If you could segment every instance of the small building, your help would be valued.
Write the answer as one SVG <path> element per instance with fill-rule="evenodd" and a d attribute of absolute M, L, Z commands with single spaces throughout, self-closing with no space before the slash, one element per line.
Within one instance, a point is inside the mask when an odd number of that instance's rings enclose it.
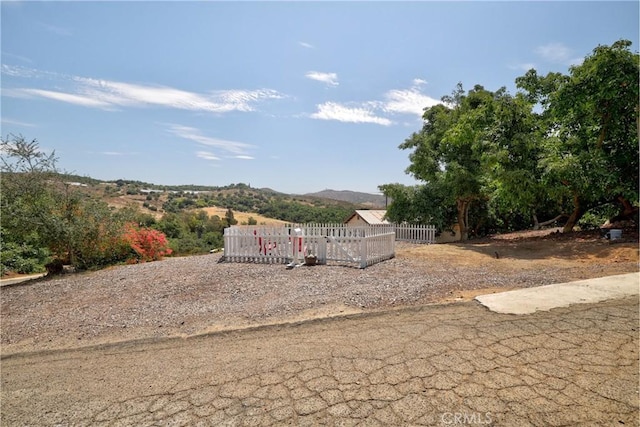
<path fill-rule="evenodd" d="M 354 212 L 344 223 L 348 225 L 360 226 L 365 225 L 390 225 L 391 223 L 384 218 L 386 214 L 386 210 L 355 210 Z"/>

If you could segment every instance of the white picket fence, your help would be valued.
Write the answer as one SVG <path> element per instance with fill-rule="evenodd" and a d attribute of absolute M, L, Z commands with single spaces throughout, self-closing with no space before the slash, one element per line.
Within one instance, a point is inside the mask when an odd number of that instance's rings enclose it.
<path fill-rule="evenodd" d="M 284 226 L 232 226 L 224 230 L 224 260 L 231 262 L 276 263 L 303 263 L 305 254 L 314 254 L 319 264 L 335 263 L 353 265 L 362 268 L 395 257 L 395 240 L 416 243 L 435 243 L 436 227 L 427 225 L 392 224 L 369 226 L 350 226 L 342 224 L 313 224 L 288 224 Z"/>
<path fill-rule="evenodd" d="M 436 227 L 431 225 L 422 225 L 400 224 L 395 224 L 396 241 L 405 241 L 415 243 L 426 243 L 431 244 L 436 242 Z"/>
<path fill-rule="evenodd" d="M 395 230 L 394 226 L 348 226 L 341 224 L 293 224 L 277 227 L 255 226 L 234 226 L 224 229 L 224 260 L 231 262 L 285 263 L 302 263 L 306 254 L 315 254 L 318 264 L 336 263 L 354 265 L 362 269 L 395 256 Z"/>

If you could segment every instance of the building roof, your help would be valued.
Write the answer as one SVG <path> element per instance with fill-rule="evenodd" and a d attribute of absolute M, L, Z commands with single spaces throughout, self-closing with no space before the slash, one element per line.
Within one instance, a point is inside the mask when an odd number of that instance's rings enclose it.
<path fill-rule="evenodd" d="M 344 222 L 346 223 L 350 221 L 353 217 L 357 215 L 365 222 L 370 225 L 390 224 L 390 222 L 383 218 L 386 214 L 386 210 L 357 210 Z"/>

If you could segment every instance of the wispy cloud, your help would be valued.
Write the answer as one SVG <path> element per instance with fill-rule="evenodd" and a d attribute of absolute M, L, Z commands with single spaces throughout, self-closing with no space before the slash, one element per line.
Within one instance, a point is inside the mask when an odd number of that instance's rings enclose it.
<path fill-rule="evenodd" d="M 354 107 L 350 107 L 332 102 L 327 102 L 317 106 L 318 110 L 317 112 L 310 115 L 311 118 L 325 120 L 335 120 L 343 122 L 356 123 L 372 123 L 387 126 L 391 125 L 392 121 L 383 117 L 376 116 L 372 111 L 366 108 Z"/>
<path fill-rule="evenodd" d="M 298 45 L 302 46 L 302 47 L 310 49 L 314 49 L 316 47 L 308 43 L 302 41 L 298 41 Z"/>
<path fill-rule="evenodd" d="M 544 60 L 549 62 L 562 64 L 565 65 L 579 65 L 583 60 L 583 58 L 574 56 L 574 51 L 562 43 L 549 43 L 535 48 L 534 52 Z"/>
<path fill-rule="evenodd" d="M 134 156 L 139 154 L 139 152 L 128 152 L 108 151 L 104 151 L 97 154 L 99 154 L 107 156 L 117 156 L 115 157 L 122 156 Z"/>
<path fill-rule="evenodd" d="M 265 101 L 285 98 L 285 95 L 271 89 L 244 90 L 240 89 L 211 91 L 207 93 L 197 93 L 160 85 L 145 85 L 44 72 L 27 68 L 2 65 L 2 73 L 9 76 L 28 79 L 51 80 L 67 86 L 64 90 L 58 89 L 15 88 L 7 90 L 5 95 L 15 97 L 40 97 L 82 106 L 112 110 L 124 107 L 147 107 L 151 106 L 184 110 L 218 113 L 225 113 L 233 111 L 248 112 L 257 110 L 256 105 Z"/>
<path fill-rule="evenodd" d="M 313 71 L 309 71 L 304 76 L 310 79 L 325 83 L 331 86 L 337 86 L 339 85 L 338 81 L 338 77 L 336 73 L 328 73 Z"/>
<path fill-rule="evenodd" d="M 24 56 L 11 53 L 2 50 L 1 55 L 6 58 L 7 57 L 19 60 L 20 61 L 32 64 L 33 62 L 34 61 L 29 58 Z"/>
<path fill-rule="evenodd" d="M 211 160 L 216 161 L 221 159 L 214 154 L 214 153 L 207 151 L 197 151 L 196 154 L 197 157 L 200 158 L 207 160 Z"/>
<path fill-rule="evenodd" d="M 217 149 L 224 153 L 227 153 L 229 157 L 244 159 L 253 159 L 249 152 L 256 146 L 246 143 L 215 138 L 203 135 L 200 130 L 192 127 L 174 124 L 170 124 L 168 128 L 169 132 L 181 138 L 195 142 L 201 145 Z M 197 151 L 196 156 L 208 160 L 221 160 L 222 157 L 210 151 Z"/>
<path fill-rule="evenodd" d="M 325 83 L 330 86 L 337 86 L 339 85 L 338 81 L 338 77 L 336 73 L 327 73 L 314 71 L 310 71 L 305 74 L 307 78 Z"/>
<path fill-rule="evenodd" d="M 531 69 L 535 69 L 537 64 L 529 62 L 525 63 L 513 64 L 508 66 L 509 69 L 516 70 L 528 71 Z"/>
<path fill-rule="evenodd" d="M 68 93 L 46 90 L 25 88 L 27 89 L 10 89 L 5 92 L 5 95 L 19 97 L 40 97 L 73 104 L 88 107 L 94 107 L 106 109 L 112 108 L 112 104 L 95 99 L 88 96 L 79 95 Z"/>
<path fill-rule="evenodd" d="M 542 57 L 544 59 L 548 61 L 557 62 L 564 62 L 569 58 L 570 54 L 570 49 L 562 43 L 550 43 L 542 46 L 538 46 L 535 50 L 535 53 Z"/>
<path fill-rule="evenodd" d="M 36 24 L 40 27 L 49 32 L 57 35 L 64 36 L 72 36 L 73 34 L 71 30 L 67 28 L 57 26 L 49 24 L 42 22 L 37 22 Z"/>
<path fill-rule="evenodd" d="M 23 127 L 36 127 L 36 125 L 34 124 L 16 120 L 11 119 L 6 117 L 2 117 L 1 122 L 2 123 L 8 125 L 13 125 Z"/>
<path fill-rule="evenodd" d="M 328 102 L 317 105 L 317 111 L 308 117 L 315 119 L 332 120 L 354 123 L 371 123 L 386 126 L 397 124 L 387 115 L 407 114 L 421 118 L 425 108 L 441 103 L 441 101 L 431 97 L 422 92 L 422 88 L 427 82 L 421 79 L 413 79 L 411 88 L 405 89 L 392 89 L 384 93 L 381 100 L 377 100 L 355 103 L 346 103 Z"/>
<path fill-rule="evenodd" d="M 384 98 L 385 100 L 381 108 L 387 112 L 405 114 L 414 114 L 422 117 L 425 108 L 439 104 L 441 101 L 431 97 L 421 92 L 421 87 L 427 83 L 424 79 L 414 79 L 412 88 L 406 89 L 393 89 L 385 93 Z"/>

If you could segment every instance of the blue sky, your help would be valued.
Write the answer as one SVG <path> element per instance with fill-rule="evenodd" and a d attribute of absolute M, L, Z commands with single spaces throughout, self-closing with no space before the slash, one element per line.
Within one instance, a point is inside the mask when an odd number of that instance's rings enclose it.
<path fill-rule="evenodd" d="M 632 51 L 638 51 L 639 2 L 134 2 L 55 2 L 1 1 L 2 106 L 2 135 L 17 134 L 39 141 L 42 150 L 56 150 L 61 170 L 105 180 L 130 179 L 162 184 L 225 185 L 238 182 L 298 194 L 327 189 L 378 192 L 378 185 L 395 182 L 414 185 L 415 181 L 405 173 L 409 152 L 397 149 L 399 144 L 421 127 L 421 109 L 435 104 L 461 81 L 467 90 L 478 83 L 493 91 L 504 85 L 513 94 L 515 78 L 534 67 L 541 75 L 551 71 L 566 73 L 596 47 L 624 38 L 633 41 Z"/>

